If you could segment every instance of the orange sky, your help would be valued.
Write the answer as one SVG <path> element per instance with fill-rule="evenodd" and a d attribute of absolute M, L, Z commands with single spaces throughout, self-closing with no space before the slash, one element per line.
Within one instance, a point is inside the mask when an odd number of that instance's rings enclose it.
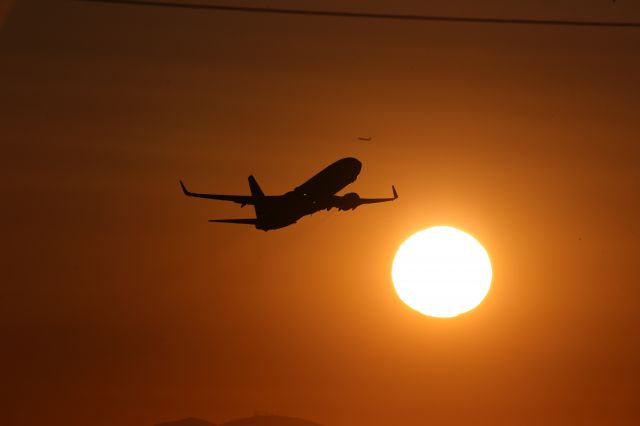
<path fill-rule="evenodd" d="M 303 417 L 331 426 L 514 425 L 634 425 L 640 422 L 640 319 L 640 144 L 640 30 L 490 26 L 237 14 L 45 1 L 16 1 L 0 33 L 0 121 L 2 132 L 2 294 L 0 304 L 3 421 L 14 426 L 138 426 L 193 415 L 217 422 L 261 411 Z M 476 311 L 452 320 L 429 319 L 405 307 L 395 295 L 389 273 L 396 248 L 413 232 L 434 225 L 454 225 L 478 237 L 492 257 L 495 278 L 488 298 Z M 177 179 L 202 192 L 249 193 L 245 178 L 253 172 L 267 194 L 289 191 L 331 162 L 346 155 L 364 162 L 359 179 L 349 188 L 365 196 L 387 196 L 393 183 L 401 196 L 395 203 L 363 207 L 353 212 L 318 213 L 286 229 L 265 233 L 249 227 L 206 223 L 208 218 L 251 217 L 251 209 L 183 197 Z M 385 12 L 566 19 L 640 20 L 640 6 L 632 1 L 568 0 L 517 2 L 460 0 L 425 2 L 303 2 L 305 7 Z M 270 6 L 292 6 L 300 3 L 281 1 Z M 357 136 L 373 136 L 373 142 L 358 141 Z"/>

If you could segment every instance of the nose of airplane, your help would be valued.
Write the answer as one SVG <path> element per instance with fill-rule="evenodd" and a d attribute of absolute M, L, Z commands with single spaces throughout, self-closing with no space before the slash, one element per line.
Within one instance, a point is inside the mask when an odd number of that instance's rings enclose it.
<path fill-rule="evenodd" d="M 344 161 L 346 166 L 353 171 L 356 175 L 360 173 L 362 167 L 362 163 L 358 160 L 357 159 L 352 157 L 347 157 L 349 158 L 344 158 L 343 161 Z"/>

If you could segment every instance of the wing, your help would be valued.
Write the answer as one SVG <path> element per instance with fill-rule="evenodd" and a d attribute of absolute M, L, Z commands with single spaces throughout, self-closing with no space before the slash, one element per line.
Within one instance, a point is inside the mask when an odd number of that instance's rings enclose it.
<path fill-rule="evenodd" d="M 327 209 L 334 207 L 344 211 L 348 210 L 352 210 L 363 204 L 371 204 L 392 201 L 398 198 L 397 190 L 392 185 L 393 197 L 385 198 L 362 198 L 356 193 L 349 193 L 342 196 L 333 196 L 330 200 L 327 206 Z"/>
<path fill-rule="evenodd" d="M 186 196 L 225 201 L 229 201 L 237 203 L 243 205 L 255 205 L 255 199 L 253 196 L 235 195 L 206 194 L 200 193 L 195 193 L 188 191 L 185 185 L 180 181 L 181 188 Z"/>
<path fill-rule="evenodd" d="M 384 202 L 392 201 L 398 198 L 398 195 L 394 185 L 392 185 L 392 187 L 393 197 L 385 198 L 359 198 L 358 202 L 360 203 L 358 204 L 368 204 Z"/>

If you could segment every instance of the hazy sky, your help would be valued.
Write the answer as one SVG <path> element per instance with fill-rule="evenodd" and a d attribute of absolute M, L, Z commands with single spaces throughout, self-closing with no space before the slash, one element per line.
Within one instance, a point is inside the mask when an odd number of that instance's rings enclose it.
<path fill-rule="evenodd" d="M 169 419 L 196 415 L 217 422 L 259 411 L 302 417 L 330 426 L 519 425 L 635 425 L 640 423 L 640 223 L 640 29 L 491 26 L 224 13 L 54 1 L 17 1 L 0 29 L 0 86 L 2 267 L 0 309 L 3 423 L 19 426 L 146 426 Z M 493 258 L 494 280 L 490 295 L 478 309 L 456 319 L 434 320 L 410 310 L 396 297 L 390 278 L 391 262 L 400 243 L 415 231 L 435 225 L 456 226 L 478 237 Z M 317 213 L 288 228 L 266 233 L 250 227 L 207 223 L 207 218 L 252 217 L 252 209 L 184 197 L 178 187 L 179 178 L 196 191 L 248 194 L 246 177 L 253 172 L 267 194 L 287 192 L 331 162 L 348 155 L 364 162 L 359 179 L 349 188 L 365 196 L 388 196 L 394 183 L 401 197 L 395 202 L 344 212 Z M 640 21 L 640 3 L 622 0 L 322 2 L 246 1 L 231 4 L 473 16 Z"/>

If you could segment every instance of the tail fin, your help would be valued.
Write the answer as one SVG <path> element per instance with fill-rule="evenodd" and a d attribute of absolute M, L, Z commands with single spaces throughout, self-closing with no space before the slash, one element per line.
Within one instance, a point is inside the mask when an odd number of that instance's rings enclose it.
<path fill-rule="evenodd" d="M 264 194 L 253 175 L 250 175 L 248 178 L 249 185 L 251 193 L 252 196 L 256 197 L 260 197 L 264 196 Z"/>

